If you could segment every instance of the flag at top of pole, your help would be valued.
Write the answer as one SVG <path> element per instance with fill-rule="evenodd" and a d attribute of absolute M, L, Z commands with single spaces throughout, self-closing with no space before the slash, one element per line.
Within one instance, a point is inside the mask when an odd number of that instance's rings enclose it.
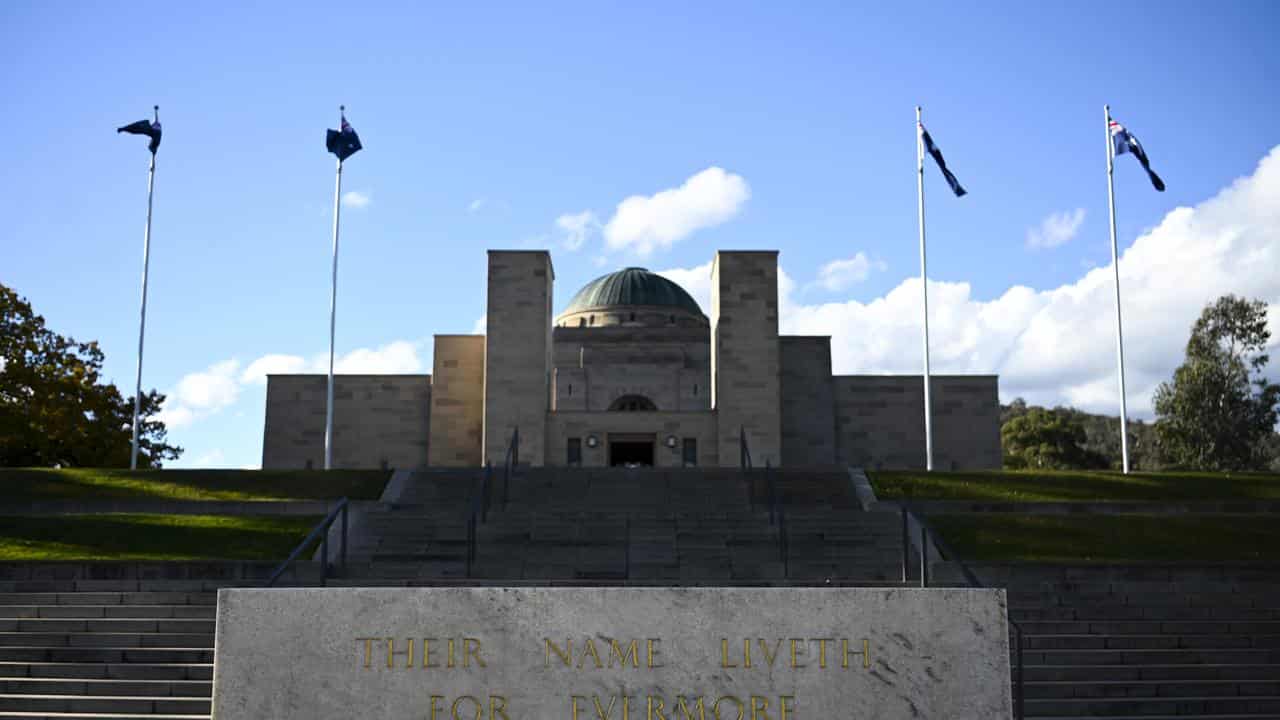
<path fill-rule="evenodd" d="M 132 434 L 130 464 L 130 469 L 137 469 L 140 439 L 141 383 L 145 330 L 149 261 L 149 250 L 156 162 L 156 155 L 161 139 L 161 125 L 158 119 L 158 105 L 153 107 L 154 115 L 153 121 L 142 120 L 117 128 L 117 133 L 124 133 L 145 135 L 150 138 L 149 149 L 152 155 L 149 166 L 148 177 L 148 192 L 144 242 L 139 337 L 136 367 L 134 407 L 132 418 Z"/>
<path fill-rule="evenodd" d="M 947 167 L 941 152 L 923 125 L 921 117 L 922 109 L 916 106 L 917 142 L 918 220 L 923 309 L 923 357 L 924 371 L 923 380 L 925 447 L 925 465 L 927 470 L 933 471 L 933 458 L 930 367 L 928 316 L 927 271 L 923 171 L 925 153 L 929 154 L 934 160 L 956 197 L 965 195 L 966 191 Z"/>
<path fill-rule="evenodd" d="M 333 244 L 331 287 L 330 330 L 330 345 L 326 405 L 326 418 L 324 442 L 324 469 L 332 469 L 335 340 L 336 334 L 336 294 L 337 284 L 342 168 L 345 160 L 363 148 L 357 134 L 345 118 L 345 106 L 340 106 L 340 122 L 338 130 L 328 129 L 326 136 L 326 149 L 337 157 L 334 202 Z"/>
<path fill-rule="evenodd" d="M 1151 169 L 1149 160 L 1142 145 L 1134 135 L 1113 119 L 1108 119 L 1108 127 L 1111 137 L 1115 155 L 1130 153 L 1134 155 L 1146 172 L 1154 188 L 1161 193 L 1165 190 L 1165 185 L 1159 176 Z"/>

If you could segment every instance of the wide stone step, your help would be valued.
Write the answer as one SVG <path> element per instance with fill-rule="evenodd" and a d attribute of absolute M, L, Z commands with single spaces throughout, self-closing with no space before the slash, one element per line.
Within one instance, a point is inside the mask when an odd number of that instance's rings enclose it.
<path fill-rule="evenodd" d="M 1178 621 L 1142 620 L 1120 621 L 1036 621 L 1019 623 L 1022 630 L 1029 635 L 1048 634 L 1150 635 L 1168 634 L 1179 635 L 1219 635 L 1242 634 L 1280 635 L 1280 621 L 1249 621 L 1201 620 Z"/>
<path fill-rule="evenodd" d="M 216 605 L 216 592 L 140 591 L 130 592 L 72 592 L 50 593 L 0 593 L 0 606 L 13 605 L 27 606 L 34 605 L 89 605 L 94 606 L 117 605 Z"/>
<path fill-rule="evenodd" d="M 117 680 L 196 680 L 207 681 L 212 679 L 212 665 L 192 663 L 147 664 L 131 663 L 86 663 L 0 662 L 0 676 L 14 678 L 108 679 Z"/>
<path fill-rule="evenodd" d="M 10 694 L 57 695 L 182 697 L 209 698 L 212 692 L 212 682 L 187 680 L 147 680 L 20 678 L 0 677 L 0 695 Z"/>
<path fill-rule="evenodd" d="M 156 648 L 213 647 L 214 634 L 206 633 L 91 632 L 75 633 L 0 632 L 0 647 L 46 647 L 51 648 L 74 647 L 99 647 L 120 648 L 151 647 Z"/>
<path fill-rule="evenodd" d="M 1162 665 L 1152 664 L 1148 665 L 1102 665 L 1080 666 L 1058 665 L 1024 665 L 1024 679 L 1029 682 L 1044 682 L 1067 681 L 1086 683 L 1106 681 L 1246 681 L 1255 680 L 1276 681 L 1280 676 L 1280 665 L 1255 664 L 1202 664 Z"/>
<path fill-rule="evenodd" d="M 1241 681 L 1199 680 L 1159 681 L 1098 681 L 1090 682 L 1068 681 L 1045 681 L 1027 682 L 1024 686 L 1024 697 L 1031 699 L 1070 698 L 1136 698 L 1239 697 L 1280 696 L 1280 679 Z"/>
<path fill-rule="evenodd" d="M 1061 650 L 1080 649 L 1151 649 L 1155 650 L 1251 648 L 1270 649 L 1280 648 L 1280 635 L 1219 635 L 1215 634 L 1185 635 L 1176 634 L 1138 635 L 1063 634 L 1059 635 L 1031 635 L 1024 637 L 1023 644 L 1024 652 L 1045 649 Z"/>
<path fill-rule="evenodd" d="M 0 619 L 0 633 L 18 632 L 43 633 L 77 633 L 94 632 L 117 633 L 125 632 L 138 633 L 154 632 L 161 633 L 197 633 L 212 634 L 214 630 L 214 619 L 142 619 L 138 618 L 86 619 L 42 619 Z"/>
<path fill-rule="evenodd" d="M 172 663 L 190 664 L 195 663 L 207 664 L 213 662 L 213 647 L 211 643 L 205 647 L 183 648 L 142 647 L 119 648 L 99 647 L 0 647 L 0 662 L 49 663 L 106 663 L 110 664 L 129 663 L 151 664 Z"/>
<path fill-rule="evenodd" d="M 0 605 L 0 619 L 98 619 L 126 618 L 147 619 L 212 619 L 216 617 L 216 605 Z"/>
<path fill-rule="evenodd" d="M 192 698 L 139 696 L 135 697 L 42 695 L 34 694 L 18 694 L 14 695 L 0 695 L 0 712 L 81 713 L 109 713 L 195 715 L 209 715 L 211 702 L 208 698 Z"/>
<path fill-rule="evenodd" d="M 1023 651 L 1023 663 L 1038 665 L 1122 665 L 1227 664 L 1270 665 L 1280 664 L 1280 651 L 1272 649 L 1125 650 L 1115 649 L 1111 650 L 1045 650 Z"/>
<path fill-rule="evenodd" d="M 1026 699 L 1024 707 L 1029 717 L 1092 716 L 1144 717 L 1152 715 L 1189 716 L 1214 715 L 1265 715 L 1274 716 L 1280 714 L 1280 697 L 1272 696 L 1250 697 L 1205 697 L 1194 696 L 1174 698 L 1091 698 L 1069 699 Z"/>

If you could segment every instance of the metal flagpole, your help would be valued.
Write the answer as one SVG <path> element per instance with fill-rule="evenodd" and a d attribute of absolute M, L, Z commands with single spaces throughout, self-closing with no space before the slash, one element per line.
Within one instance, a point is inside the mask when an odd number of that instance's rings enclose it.
<path fill-rule="evenodd" d="M 1110 227 L 1111 253 L 1115 287 L 1116 332 L 1117 342 L 1119 386 L 1120 396 L 1120 425 L 1123 473 L 1129 474 L 1129 459 L 1127 439 L 1127 414 L 1121 310 L 1120 282 L 1118 264 L 1113 174 L 1114 158 L 1114 150 L 1110 128 L 1111 118 L 1109 112 L 1109 105 L 1104 105 L 1104 123 L 1107 151 L 1107 174 Z"/>
<path fill-rule="evenodd" d="M 135 400 L 132 421 L 132 436 L 130 469 L 137 469 L 137 460 L 139 449 L 139 422 L 141 399 L 141 383 L 144 343 L 149 261 L 149 242 L 151 227 L 156 153 L 152 151 L 148 176 L 148 197 L 146 221 L 144 233 L 144 246 L 139 337 L 135 384 Z M 158 105 L 154 106 L 155 121 L 158 122 Z"/>
<path fill-rule="evenodd" d="M 925 230 L 923 168 L 924 163 L 923 130 L 921 120 L 921 106 L 916 106 L 917 122 L 917 168 L 919 237 L 923 308 L 923 349 L 924 371 L 923 381 L 925 438 L 926 442 L 926 470 L 933 471 L 933 456 L 930 379 L 930 368 L 928 326 L 927 276 Z"/>
<path fill-rule="evenodd" d="M 340 157 L 337 161 L 334 201 L 333 248 L 330 325 L 330 346 L 328 372 L 326 414 L 324 470 L 331 470 L 332 458 L 333 409 L 334 397 L 334 355 L 336 320 L 336 298 L 338 263 L 340 203 L 342 172 L 343 161 Z M 345 112 L 345 106 L 340 106 L 340 113 Z"/>

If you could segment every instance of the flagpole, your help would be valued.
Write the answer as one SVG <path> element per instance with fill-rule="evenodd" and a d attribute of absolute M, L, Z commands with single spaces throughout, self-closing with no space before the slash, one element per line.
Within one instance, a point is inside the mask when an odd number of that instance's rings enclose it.
<path fill-rule="evenodd" d="M 135 382 L 135 400 L 132 419 L 132 435 L 130 469 L 136 471 L 139 448 L 139 421 L 141 401 L 141 381 L 143 361 L 149 263 L 149 243 L 151 228 L 156 153 L 152 151 L 148 174 L 148 195 L 146 221 L 144 232 L 144 246 L 139 336 Z M 158 106 L 154 106 L 155 119 L 158 123 Z"/>
<path fill-rule="evenodd" d="M 916 106 L 917 124 L 917 169 L 919 237 L 923 308 L 923 352 L 924 370 L 923 381 L 925 438 L 926 448 L 926 471 L 933 471 L 933 452 L 931 410 L 929 340 L 928 337 L 928 303 L 924 201 L 924 189 L 923 178 L 924 156 L 921 116 L 921 106 Z"/>
<path fill-rule="evenodd" d="M 1128 474 L 1130 470 L 1127 437 L 1127 411 L 1122 328 L 1120 284 L 1116 230 L 1113 172 L 1114 162 L 1114 148 L 1111 135 L 1109 105 L 1104 105 L 1104 127 L 1106 140 L 1108 197 L 1110 217 L 1110 231 L 1112 266 L 1114 275 L 1117 349 L 1120 402 L 1120 425 L 1123 473 Z"/>
<path fill-rule="evenodd" d="M 333 250 L 331 288 L 330 339 L 327 390 L 324 469 L 329 470 L 332 466 L 332 445 L 334 390 L 334 368 L 336 313 L 336 300 L 339 240 L 340 200 L 343 162 L 340 157 L 336 164 L 336 174 L 334 201 Z M 340 112 L 345 112 L 345 106 L 340 106 Z"/>

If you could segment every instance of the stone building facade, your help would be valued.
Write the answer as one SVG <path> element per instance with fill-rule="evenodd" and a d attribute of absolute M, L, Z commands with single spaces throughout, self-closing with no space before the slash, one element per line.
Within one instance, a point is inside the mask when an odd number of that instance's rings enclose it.
<path fill-rule="evenodd" d="M 679 285 L 640 268 L 629 268 L 600 277 L 580 290 L 558 316 L 552 313 L 554 270 L 547 251 L 489 251 L 486 335 L 435 335 L 433 375 L 337 376 L 335 388 L 334 467 L 471 467 L 504 461 L 513 432 L 519 428 L 519 462 L 537 465 L 738 466 L 744 435 L 754 466 L 825 466 L 844 464 L 873 468 L 916 468 L 924 466 L 923 388 L 920 376 L 832 375 L 830 337 L 778 335 L 777 251 L 720 251 L 713 262 L 710 317 Z M 938 469 L 998 468 L 1001 464 L 997 379 L 994 375 L 932 376 L 934 463 Z M 321 467 L 323 456 L 325 377 L 321 375 L 271 375 L 268 379 L 263 468 Z"/>

